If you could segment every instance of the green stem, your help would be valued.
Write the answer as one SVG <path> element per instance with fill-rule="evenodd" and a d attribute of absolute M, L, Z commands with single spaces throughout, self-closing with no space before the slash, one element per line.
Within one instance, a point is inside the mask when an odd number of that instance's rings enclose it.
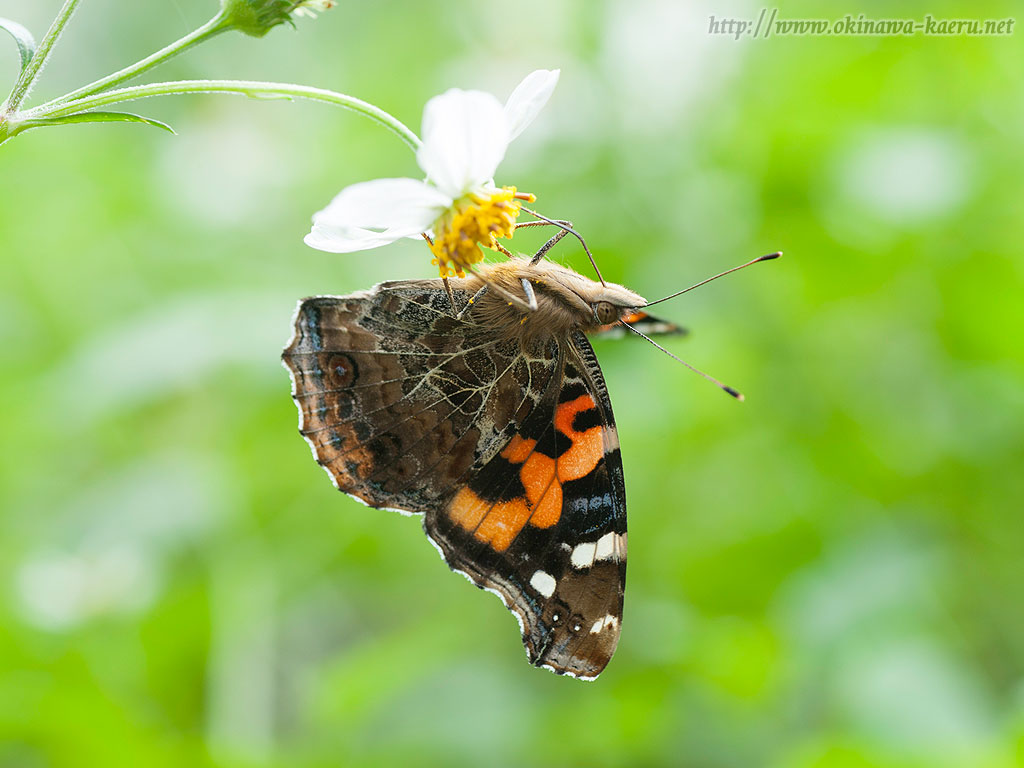
<path fill-rule="evenodd" d="M 190 47 L 213 37 L 231 27 L 230 21 L 221 12 L 192 32 L 149 56 L 121 70 L 42 105 L 48 107 L 95 94 L 127 81 L 175 56 Z"/>
<path fill-rule="evenodd" d="M 44 105 L 27 111 L 20 116 L 26 120 L 67 116 L 110 105 L 154 96 L 196 93 L 222 93 L 244 95 L 255 97 L 301 98 L 335 105 L 351 110 L 371 119 L 391 131 L 415 152 L 421 145 L 420 139 L 407 127 L 396 118 L 378 107 L 356 98 L 328 90 L 293 84 L 253 81 L 225 80 L 195 80 L 158 83 L 122 88 L 52 105 Z"/>
<path fill-rule="evenodd" d="M 65 0 L 65 3 L 51 25 L 32 58 L 19 77 L 10 95 L 4 105 L 4 115 L 14 115 L 22 102 L 28 94 L 49 56 L 56 41 L 60 36 L 65 26 L 74 12 L 79 0 Z"/>

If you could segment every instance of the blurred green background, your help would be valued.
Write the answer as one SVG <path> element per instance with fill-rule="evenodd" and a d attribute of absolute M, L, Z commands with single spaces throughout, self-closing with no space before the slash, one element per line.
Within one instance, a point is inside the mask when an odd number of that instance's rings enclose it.
<path fill-rule="evenodd" d="M 1006 38 L 792 38 L 755 41 L 708 35 L 709 16 L 755 17 L 760 7 L 728 0 L 525 0 L 519 4 L 426 0 L 343 1 L 336 10 L 257 40 L 229 33 L 144 78 L 231 77 L 299 82 L 348 92 L 381 105 L 418 131 L 422 104 L 450 86 L 486 88 L 503 98 L 532 69 L 561 67 L 563 78 L 542 117 L 513 145 L 496 181 L 536 192 L 540 211 L 575 221 L 608 277 L 653 298 L 776 248 L 787 255 L 660 307 L 694 332 L 669 348 L 747 393 L 741 406 L 640 341 L 601 342 L 598 349 L 616 408 L 630 503 L 630 567 L 624 630 L 617 655 L 598 682 L 586 684 L 528 667 L 513 617 L 442 564 L 414 521 L 359 505 L 334 490 L 297 433 L 287 374 L 277 362 L 298 297 L 363 289 L 382 279 L 434 275 L 425 246 L 409 241 L 367 254 L 329 255 L 302 245 L 310 216 L 346 184 L 375 177 L 419 175 L 412 154 L 391 135 L 359 117 L 327 106 L 211 96 L 151 100 L 134 108 L 173 124 L 179 136 L 123 124 L 31 131 L 0 148 L 0 506 L 0 766 L 660 765 L 747 768 L 1024 766 L 1024 264 L 1024 28 Z M 85 0 L 30 103 L 58 95 L 137 59 L 192 29 L 215 12 L 212 0 L 137 3 Z M 1019 3 L 786 3 L 785 18 L 904 17 L 1005 18 L 1021 11 Z M 0 0 L 0 12 L 43 34 L 58 0 Z M 0 37 L 0 74 L 13 83 L 18 54 Z M 589 274 L 582 251 L 566 239 L 556 257 Z M 524 231 L 515 244 L 529 251 L 541 237 Z"/>

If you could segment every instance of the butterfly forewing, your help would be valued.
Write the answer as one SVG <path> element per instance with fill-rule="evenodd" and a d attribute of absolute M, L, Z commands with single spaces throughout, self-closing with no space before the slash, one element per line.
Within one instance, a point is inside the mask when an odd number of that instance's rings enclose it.
<path fill-rule="evenodd" d="M 624 316 L 621 320 L 647 336 L 657 335 L 678 336 L 689 335 L 689 330 L 675 323 L 652 316 L 641 309 L 638 309 Z M 609 339 L 616 339 L 634 335 L 629 332 L 619 321 L 601 326 L 594 331 L 589 332 L 590 338 Z"/>
<path fill-rule="evenodd" d="M 293 377 L 293 395 L 300 409 L 300 430 L 338 488 L 373 506 L 422 513 L 451 493 L 473 463 L 497 451 L 503 434 L 533 409 L 536 390 L 543 390 L 554 369 L 555 359 L 526 360 L 514 343 L 497 339 L 481 326 L 453 319 L 445 294 L 424 289 L 419 282 L 383 284 L 373 291 L 344 297 L 315 297 L 302 302 L 297 312 L 294 337 L 282 356 Z"/>

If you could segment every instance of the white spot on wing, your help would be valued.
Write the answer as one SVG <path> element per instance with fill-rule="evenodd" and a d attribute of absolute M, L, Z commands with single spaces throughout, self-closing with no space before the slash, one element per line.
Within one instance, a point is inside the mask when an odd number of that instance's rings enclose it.
<path fill-rule="evenodd" d="M 621 560 L 625 558 L 626 546 L 626 534 L 617 534 L 613 532 L 609 532 L 596 541 L 592 542 L 585 542 L 578 545 L 572 550 L 571 563 L 574 568 L 581 569 L 591 567 L 595 561 L 613 559 Z"/>
<path fill-rule="evenodd" d="M 580 569 L 589 567 L 594 563 L 596 548 L 596 542 L 586 542 L 576 546 L 573 550 L 571 556 L 571 563 L 574 568 Z"/>
<path fill-rule="evenodd" d="M 550 598 L 554 593 L 556 586 L 556 580 L 549 574 L 542 570 L 537 570 L 530 579 L 530 584 L 534 589 L 546 598 Z"/>
<path fill-rule="evenodd" d="M 615 542 L 617 535 L 613 532 L 609 532 L 598 540 L 596 544 L 595 558 L 598 560 L 608 559 L 614 555 L 615 551 Z"/>
<path fill-rule="evenodd" d="M 612 628 L 612 629 L 617 628 L 619 621 L 617 616 L 609 614 L 604 617 L 596 621 L 590 630 L 591 635 L 599 633 L 605 629 Z"/>

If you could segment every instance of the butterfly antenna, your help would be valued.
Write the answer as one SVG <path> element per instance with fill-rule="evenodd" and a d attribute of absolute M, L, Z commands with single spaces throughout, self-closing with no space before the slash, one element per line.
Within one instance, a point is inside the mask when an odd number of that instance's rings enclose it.
<path fill-rule="evenodd" d="M 740 401 L 745 401 L 743 394 L 683 360 L 640 331 L 624 321 L 619 320 L 619 323 L 635 334 L 641 337 L 658 349 L 696 373 L 717 386 L 728 394 Z"/>
<path fill-rule="evenodd" d="M 760 262 L 777 259 L 782 256 L 782 252 L 779 251 L 756 258 L 743 264 L 727 270 L 699 282 L 687 288 L 652 302 L 648 302 L 644 308 L 658 304 L 686 293 L 719 278 L 750 266 Z"/>
<path fill-rule="evenodd" d="M 531 215 L 541 220 L 559 228 L 576 237 L 581 244 L 593 267 L 602 286 L 606 284 L 593 256 L 581 234 L 571 227 L 561 222 L 546 217 L 524 206 L 521 209 Z"/>

